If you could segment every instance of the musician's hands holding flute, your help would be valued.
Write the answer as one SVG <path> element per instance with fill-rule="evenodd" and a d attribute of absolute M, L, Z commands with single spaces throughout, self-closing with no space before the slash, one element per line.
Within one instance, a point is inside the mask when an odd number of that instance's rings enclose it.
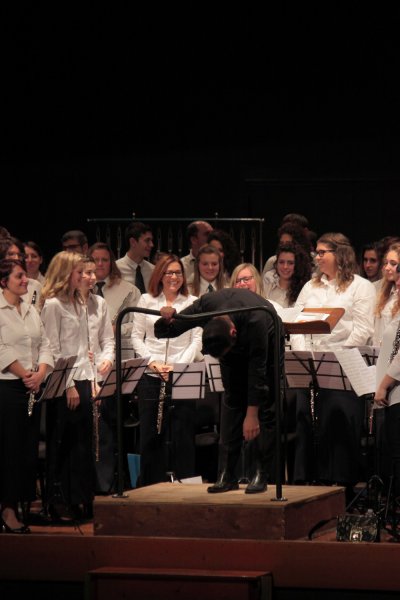
<path fill-rule="evenodd" d="M 147 366 L 156 373 L 160 375 L 165 381 L 168 381 L 169 373 L 169 372 L 173 370 L 173 365 L 170 365 L 160 361 L 153 361 Z"/>

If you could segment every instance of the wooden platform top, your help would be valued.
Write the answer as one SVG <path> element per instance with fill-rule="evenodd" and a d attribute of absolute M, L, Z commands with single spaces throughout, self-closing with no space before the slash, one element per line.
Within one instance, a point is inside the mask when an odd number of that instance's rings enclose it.
<path fill-rule="evenodd" d="M 126 496 L 120 497 L 107 496 L 103 497 L 96 497 L 96 505 L 123 504 L 138 503 L 142 504 L 151 503 L 170 503 L 218 505 L 236 505 L 254 507 L 261 507 L 267 504 L 269 508 L 279 510 L 283 505 L 294 504 L 302 504 L 314 501 L 315 499 L 344 493 L 344 487 L 320 486 L 283 486 L 282 493 L 284 501 L 276 499 L 276 488 L 271 484 L 266 492 L 257 494 L 244 494 L 246 485 L 240 485 L 240 489 L 217 494 L 211 494 L 206 491 L 209 484 L 184 484 L 177 482 L 172 483 L 168 482 L 135 489 L 125 492 Z"/>

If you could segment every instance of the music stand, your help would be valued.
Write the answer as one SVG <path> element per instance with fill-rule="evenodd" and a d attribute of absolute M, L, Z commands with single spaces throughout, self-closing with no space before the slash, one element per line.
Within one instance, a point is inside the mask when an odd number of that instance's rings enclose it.
<path fill-rule="evenodd" d="M 36 402 L 40 402 L 62 396 L 68 383 L 67 378 L 73 378 L 72 371 L 74 368 L 73 375 L 77 369 L 74 366 L 77 356 L 76 355 L 64 358 L 59 358 L 56 363 L 53 370 L 47 379 L 42 393 Z"/>
<path fill-rule="evenodd" d="M 122 371 L 122 386 L 121 388 L 122 394 L 129 394 L 133 393 L 147 366 L 149 358 L 138 358 L 134 359 L 129 359 L 122 361 L 121 365 Z M 116 384 L 117 376 L 116 367 L 113 367 L 107 375 L 105 380 L 102 383 L 99 391 L 93 400 L 109 397 L 115 394 L 116 390 Z"/>
<path fill-rule="evenodd" d="M 172 482 L 179 480 L 176 476 L 174 466 L 173 437 L 173 413 L 175 406 L 173 401 L 204 399 L 205 394 L 206 376 L 206 368 L 204 362 L 196 362 L 187 364 L 177 363 L 173 363 L 173 369 L 169 374 L 169 380 L 167 384 L 167 393 L 165 398 L 167 423 L 166 424 L 166 439 L 165 443 L 167 451 L 167 468 L 166 472 L 167 478 Z"/>

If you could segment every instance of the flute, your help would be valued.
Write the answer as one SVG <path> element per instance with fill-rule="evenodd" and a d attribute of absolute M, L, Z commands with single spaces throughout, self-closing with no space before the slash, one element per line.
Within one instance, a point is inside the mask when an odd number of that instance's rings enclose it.
<path fill-rule="evenodd" d="M 36 392 L 32 390 L 29 394 L 28 405 L 28 416 L 31 417 L 33 413 L 33 408 L 36 401 L 35 396 Z M 38 366 L 35 366 L 32 370 L 36 372 L 37 370 L 38 372 Z"/>
<path fill-rule="evenodd" d="M 166 387 L 167 383 L 164 378 L 162 378 L 160 387 L 159 398 L 158 408 L 157 415 L 157 434 L 161 434 L 163 419 L 164 407 L 165 399 L 167 394 L 166 391 Z M 168 356 L 169 338 L 167 338 L 166 343 L 166 347 L 164 364 L 166 364 Z"/>
<path fill-rule="evenodd" d="M 92 371 L 93 379 L 91 383 L 92 397 L 93 428 L 93 436 L 95 459 L 98 463 L 100 459 L 99 438 L 99 425 L 100 413 L 99 408 L 95 399 L 97 391 L 97 375 L 95 361 L 95 356 L 94 353 L 91 359 L 90 357 L 90 362 Z M 85 305 L 85 312 L 87 328 L 87 339 L 88 353 L 91 353 L 91 348 L 89 328 L 89 321 L 87 303 Z"/>

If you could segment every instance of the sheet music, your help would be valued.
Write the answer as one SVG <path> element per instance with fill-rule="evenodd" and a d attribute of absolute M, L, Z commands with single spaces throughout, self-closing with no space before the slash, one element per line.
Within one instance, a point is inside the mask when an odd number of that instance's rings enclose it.
<path fill-rule="evenodd" d="M 67 383 L 67 378 L 74 374 L 76 370 L 74 366 L 77 356 L 75 355 L 68 357 L 62 357 L 58 359 L 52 371 L 46 381 L 46 383 L 40 398 L 36 401 L 42 401 L 62 396 L 65 390 Z"/>
<path fill-rule="evenodd" d="M 334 353 L 332 352 L 289 351 L 285 353 L 285 371 L 288 388 L 308 388 L 313 381 L 321 388 L 349 391 L 351 390 L 351 384 Z"/>
<path fill-rule="evenodd" d="M 323 321 L 325 320 L 329 317 L 329 313 L 320 313 L 304 312 L 299 313 L 293 322 L 299 323 L 315 321 Z"/>
<path fill-rule="evenodd" d="M 210 355 L 204 355 L 204 359 L 206 367 L 210 390 L 212 392 L 217 392 L 219 393 L 224 392 L 224 386 L 223 388 L 222 378 L 219 360 L 215 358 Z"/>
<path fill-rule="evenodd" d="M 205 394 L 205 365 L 203 361 L 186 364 L 174 363 L 173 365 L 172 382 L 172 400 L 197 399 L 204 398 Z"/>
<path fill-rule="evenodd" d="M 121 374 L 122 378 L 121 393 L 124 394 L 131 394 L 135 389 L 145 370 L 149 360 L 149 357 L 145 358 L 138 358 L 121 361 Z M 116 391 L 116 367 L 114 366 L 105 379 L 95 399 L 99 399 L 112 396 Z"/>
<path fill-rule="evenodd" d="M 347 375 L 355 392 L 359 396 L 375 393 L 376 387 L 376 365 L 367 366 L 358 348 L 351 348 L 353 349 L 339 350 L 335 351 L 335 354 Z"/>

